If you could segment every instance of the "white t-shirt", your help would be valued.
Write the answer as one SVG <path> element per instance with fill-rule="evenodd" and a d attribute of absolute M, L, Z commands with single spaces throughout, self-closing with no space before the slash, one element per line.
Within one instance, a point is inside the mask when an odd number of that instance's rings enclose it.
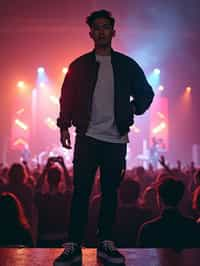
<path fill-rule="evenodd" d="M 113 70 L 111 62 L 111 56 L 104 56 L 96 55 L 96 60 L 100 63 L 97 82 L 94 92 L 92 102 L 92 109 L 91 118 L 88 129 L 86 135 L 94 138 L 100 140 L 113 143 L 128 143 L 128 134 L 121 136 L 118 131 L 114 119 L 114 83 Z"/>

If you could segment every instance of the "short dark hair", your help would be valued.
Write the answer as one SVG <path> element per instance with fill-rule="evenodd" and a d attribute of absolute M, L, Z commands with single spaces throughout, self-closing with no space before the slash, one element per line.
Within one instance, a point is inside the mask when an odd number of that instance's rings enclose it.
<path fill-rule="evenodd" d="M 184 193 L 185 187 L 184 183 L 183 182 L 179 180 L 175 180 L 175 179 L 170 177 L 163 180 L 161 182 L 158 187 L 158 192 L 160 197 L 164 203 L 165 204 L 172 207 L 176 207 L 182 198 Z"/>
<path fill-rule="evenodd" d="M 136 181 L 132 179 L 128 178 L 121 183 L 121 185 L 119 191 L 120 198 L 123 203 L 132 203 L 137 201 L 139 197 L 140 193 L 140 186 L 139 182 Z"/>
<path fill-rule="evenodd" d="M 26 177 L 26 172 L 23 164 L 19 163 L 13 163 L 10 168 L 8 172 L 8 175 L 11 183 L 19 184 L 20 182 L 20 184 L 24 182 Z"/>
<path fill-rule="evenodd" d="M 52 165 L 54 166 L 50 166 L 52 167 L 48 168 L 47 173 L 47 178 L 48 184 L 54 186 L 58 186 L 59 183 L 61 179 L 61 173 L 60 169 L 56 166 Z"/>
<path fill-rule="evenodd" d="M 90 14 L 86 19 L 86 22 L 90 28 L 93 26 L 94 20 L 98 19 L 99 18 L 105 18 L 109 20 L 112 27 L 113 28 L 114 28 L 115 20 L 112 16 L 112 13 L 109 11 L 103 9 L 101 10 L 95 11 Z"/>

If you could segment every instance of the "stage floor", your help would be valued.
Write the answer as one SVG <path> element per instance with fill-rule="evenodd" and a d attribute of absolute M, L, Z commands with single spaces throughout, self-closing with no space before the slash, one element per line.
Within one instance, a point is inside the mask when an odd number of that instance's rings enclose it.
<path fill-rule="evenodd" d="M 118 249 L 126 256 L 126 266 L 191 266 L 200 266 L 200 249 L 196 249 L 184 250 L 178 253 L 170 249 Z M 63 250 L 59 248 L 7 248 L 0 248 L 0 266 L 52 266 L 54 260 Z M 90 248 L 83 248 L 83 261 L 82 266 L 99 266 L 104 265 L 108 266 L 108 264 L 104 264 L 96 260 L 96 249 Z"/>

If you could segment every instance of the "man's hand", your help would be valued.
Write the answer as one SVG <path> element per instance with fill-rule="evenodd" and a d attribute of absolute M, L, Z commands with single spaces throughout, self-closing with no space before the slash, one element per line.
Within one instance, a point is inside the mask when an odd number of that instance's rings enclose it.
<path fill-rule="evenodd" d="M 71 145 L 70 134 L 68 129 L 63 129 L 65 130 L 61 130 L 60 133 L 60 139 L 62 146 L 66 148 L 66 149 L 70 149 L 72 148 Z"/>

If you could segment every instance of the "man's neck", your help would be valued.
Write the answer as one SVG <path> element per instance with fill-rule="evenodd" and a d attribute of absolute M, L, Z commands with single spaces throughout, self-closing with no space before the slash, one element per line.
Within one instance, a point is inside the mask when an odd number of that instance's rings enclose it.
<path fill-rule="evenodd" d="M 95 52 L 97 55 L 104 56 L 110 56 L 111 54 L 111 47 L 95 47 Z"/>

